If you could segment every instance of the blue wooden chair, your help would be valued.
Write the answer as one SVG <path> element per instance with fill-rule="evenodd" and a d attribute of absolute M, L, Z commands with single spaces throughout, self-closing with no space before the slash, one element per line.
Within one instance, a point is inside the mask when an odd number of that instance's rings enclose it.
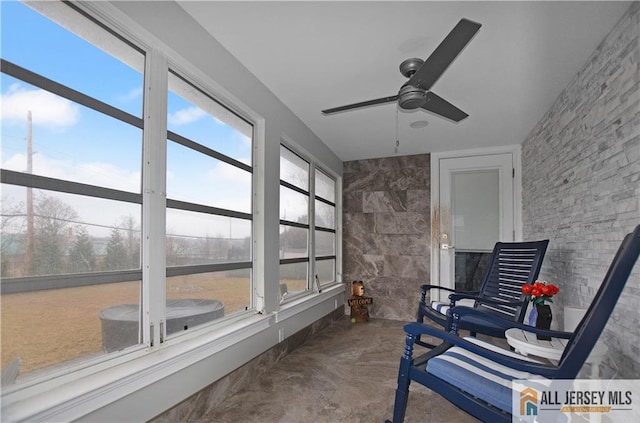
<path fill-rule="evenodd" d="M 515 379 L 575 379 L 603 330 L 619 298 L 640 253 L 640 224 L 634 231 L 626 236 L 616 254 L 593 301 L 573 333 L 537 329 L 516 323 L 511 326 L 541 334 L 569 340 L 558 365 L 540 363 L 472 337 L 461 338 L 451 333 L 418 323 L 405 324 L 406 346 L 400 363 L 394 410 L 393 423 L 403 423 L 410 383 L 414 381 L 434 391 L 464 411 L 485 422 L 512 422 L 511 381 Z M 419 335 L 428 335 L 441 339 L 442 343 L 425 354 L 414 358 L 413 351 L 415 340 Z M 471 315 L 493 320 L 500 319 L 469 307 L 457 307 L 451 311 L 454 320 Z"/>
<path fill-rule="evenodd" d="M 526 299 L 521 290 L 522 285 L 534 283 L 538 277 L 549 240 L 527 242 L 499 242 L 495 244 L 487 271 L 479 291 L 471 292 L 462 292 L 434 285 L 421 285 L 422 293 L 417 315 L 417 323 L 423 323 L 426 317 L 448 330 L 450 322 L 447 316 L 447 310 L 458 305 L 465 305 L 489 314 L 499 316 L 510 321 L 522 322 L 526 313 L 527 305 Z M 480 333 L 490 336 L 504 338 L 504 328 L 496 326 L 489 321 L 481 321 L 472 316 L 458 321 L 458 329 L 465 329 L 470 331 L 473 336 Z M 427 304 L 426 295 L 431 288 L 451 292 L 448 302 L 431 301 Z M 416 344 L 430 348 L 435 346 L 422 340 L 418 337 Z"/>

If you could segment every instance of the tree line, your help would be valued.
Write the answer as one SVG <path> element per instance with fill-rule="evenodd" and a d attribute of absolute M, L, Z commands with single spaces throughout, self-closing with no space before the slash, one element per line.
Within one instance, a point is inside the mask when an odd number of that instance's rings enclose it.
<path fill-rule="evenodd" d="M 10 202 L 3 198 L 2 206 L 1 245 L 1 273 L 3 277 L 16 277 L 136 269 L 140 268 L 141 238 L 140 226 L 135 216 L 122 216 L 111 226 L 108 238 L 92 236 L 88 231 L 91 226 L 103 226 L 82 222 L 76 210 L 55 196 L 40 194 L 34 199 L 33 212 L 33 228 L 30 234 L 27 228 L 27 216 L 24 203 L 12 206 Z M 225 238 L 221 235 L 215 236 L 190 237 L 167 234 L 165 241 L 168 266 L 195 264 L 202 262 L 237 260 L 250 260 L 250 238 L 237 240 Z M 31 237 L 33 247 L 28 251 L 29 237 Z"/>

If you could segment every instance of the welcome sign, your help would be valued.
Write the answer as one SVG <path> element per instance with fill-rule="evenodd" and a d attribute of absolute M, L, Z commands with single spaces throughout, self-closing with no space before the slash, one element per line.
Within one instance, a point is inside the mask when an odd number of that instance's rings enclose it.
<path fill-rule="evenodd" d="M 610 422 L 640 422 L 640 379 L 616 380 L 596 380 L 586 379 L 564 380 L 530 379 L 513 380 L 512 387 L 512 422 L 569 422 L 573 421 Z"/>

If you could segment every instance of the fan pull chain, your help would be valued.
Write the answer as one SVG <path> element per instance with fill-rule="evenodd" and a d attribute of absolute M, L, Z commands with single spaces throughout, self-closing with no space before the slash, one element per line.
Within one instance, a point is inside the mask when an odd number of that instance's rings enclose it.
<path fill-rule="evenodd" d="M 399 132 L 398 113 L 398 109 L 396 106 L 396 137 L 395 150 L 395 154 L 398 154 L 400 142 L 399 139 Z"/>

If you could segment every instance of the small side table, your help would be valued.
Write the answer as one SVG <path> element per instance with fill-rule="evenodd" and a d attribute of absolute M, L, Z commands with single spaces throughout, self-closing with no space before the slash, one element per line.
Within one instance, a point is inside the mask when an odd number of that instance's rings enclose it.
<path fill-rule="evenodd" d="M 545 340 L 538 340 L 535 334 L 518 328 L 510 328 L 505 333 L 508 344 L 512 346 L 517 352 L 525 356 L 530 354 L 539 357 L 545 358 L 555 363 L 559 361 L 568 342 L 568 339 L 557 338 L 553 338 L 549 341 Z M 600 374 L 599 369 L 599 365 L 606 356 L 608 352 L 607 346 L 601 342 L 596 342 L 595 346 L 586 360 L 591 366 L 591 378 L 594 379 L 598 378 Z"/>

